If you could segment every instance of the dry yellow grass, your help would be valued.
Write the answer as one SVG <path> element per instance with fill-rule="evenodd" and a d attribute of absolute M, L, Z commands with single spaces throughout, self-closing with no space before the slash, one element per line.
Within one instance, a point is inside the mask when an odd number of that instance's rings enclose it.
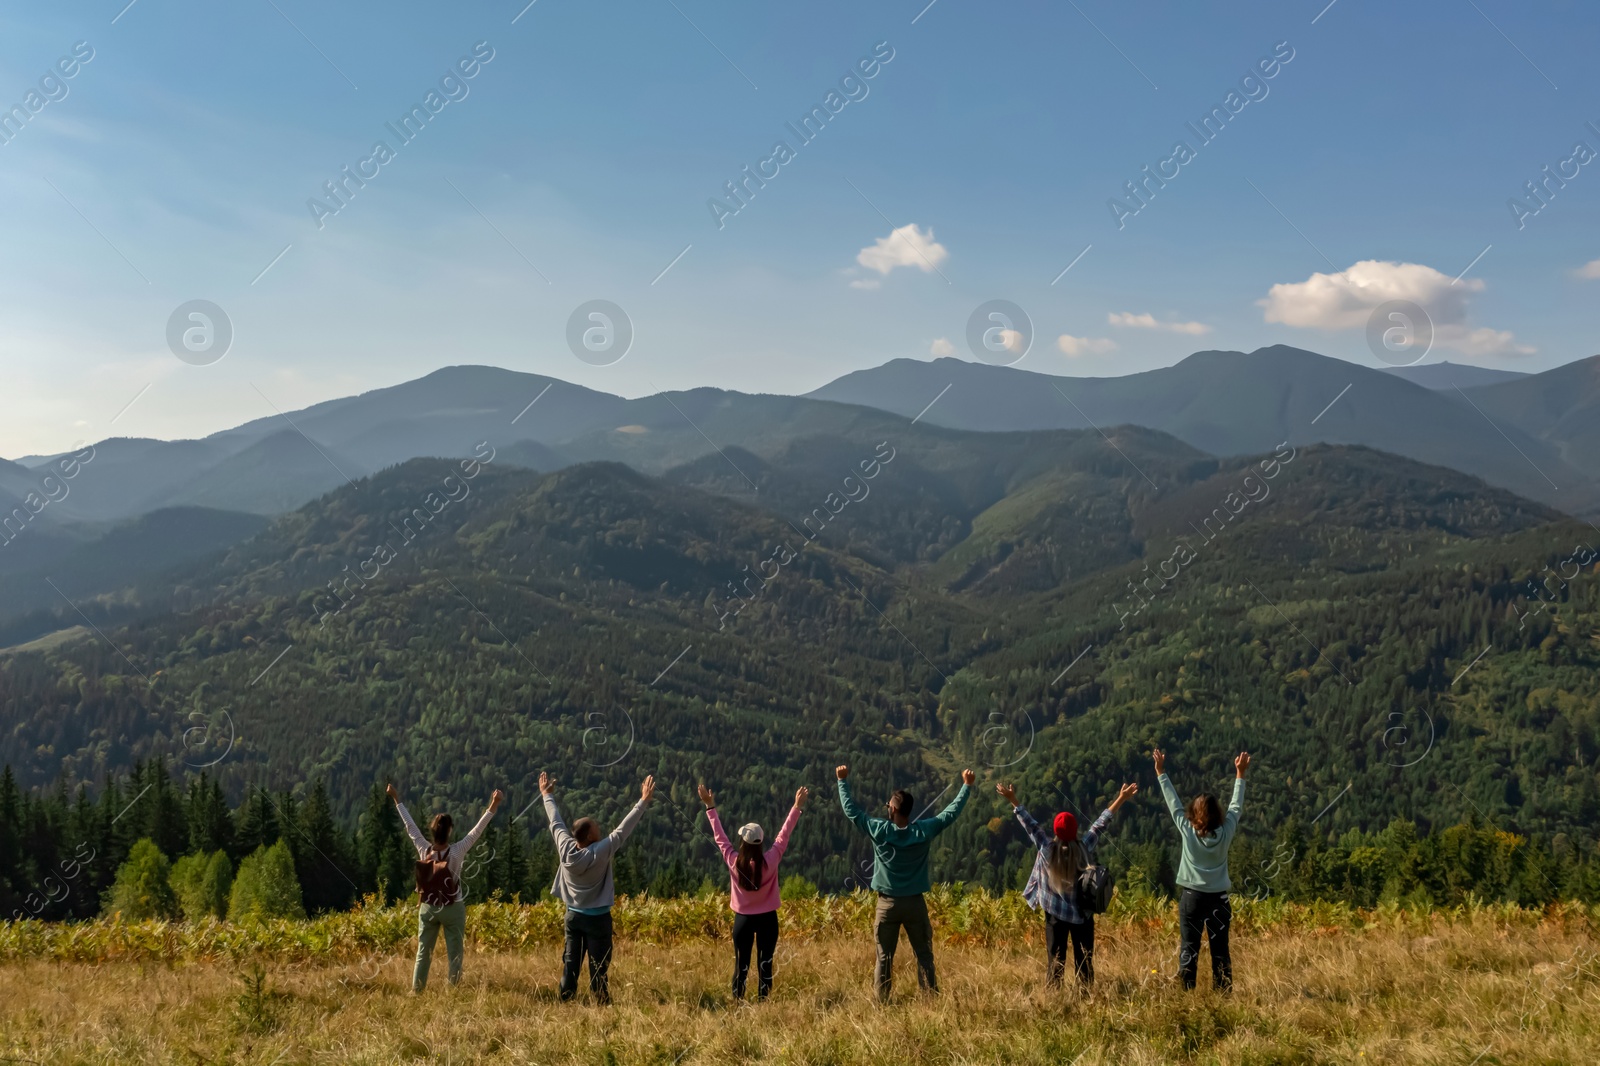
<path fill-rule="evenodd" d="M 900 949 L 893 1005 L 879 1008 L 869 996 L 873 951 L 867 929 L 781 941 L 775 995 L 766 1004 L 734 1005 L 726 988 L 732 952 L 727 941 L 694 934 L 665 944 L 619 939 L 610 1009 L 555 1001 L 560 948 L 544 940 L 519 950 L 469 951 L 464 982 L 446 987 L 442 944 L 436 956 L 433 984 L 420 1000 L 410 995 L 408 944 L 373 962 L 327 957 L 91 962 L 24 959 L 0 964 L 0 1061 L 50 1063 L 390 1063 L 407 1061 L 620 1064 L 933 1064 L 1354 1063 L 1592 1063 L 1600 1053 L 1599 945 L 1588 921 L 1517 919 L 1490 911 L 1473 917 L 1350 927 L 1260 926 L 1235 936 L 1236 989 L 1230 999 L 1173 987 L 1176 943 L 1169 923 L 1135 918 L 1100 922 L 1097 989 L 1090 998 L 1046 989 L 1039 935 L 940 944 L 941 998 L 918 996 L 908 947 Z M 247 977 L 259 964 L 264 983 L 252 994 Z"/>

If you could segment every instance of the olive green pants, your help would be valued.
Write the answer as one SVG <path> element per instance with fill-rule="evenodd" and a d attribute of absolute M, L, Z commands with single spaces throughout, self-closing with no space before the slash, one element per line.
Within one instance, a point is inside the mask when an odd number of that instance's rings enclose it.
<path fill-rule="evenodd" d="M 413 991 L 420 993 L 426 987 L 432 954 L 441 929 L 445 939 L 448 961 L 448 979 L 451 984 L 458 983 L 461 973 L 464 953 L 465 901 L 458 901 L 443 907 L 422 904 L 419 910 L 418 933 L 418 946 L 413 977 Z"/>

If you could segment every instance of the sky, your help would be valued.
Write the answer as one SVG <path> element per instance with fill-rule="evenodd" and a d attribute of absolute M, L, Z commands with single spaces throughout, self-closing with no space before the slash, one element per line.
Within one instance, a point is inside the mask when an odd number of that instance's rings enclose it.
<path fill-rule="evenodd" d="M 0 11 L 0 211 L 0 456 L 47 453 L 112 436 L 197 437 L 264 415 L 419 377 L 443 365 L 481 363 L 540 373 L 626 396 L 701 386 L 795 394 L 893 358 L 974 357 L 968 322 L 994 299 L 1024 310 L 1029 326 L 999 333 L 1001 361 L 1045 373 L 1107 377 L 1171 365 L 1193 352 L 1284 343 L 1379 367 L 1367 326 L 1394 299 L 1420 306 L 1433 326 L 1428 358 L 1534 372 L 1595 354 L 1600 301 L 1600 74 L 1592 57 L 1600 10 L 1569 0 L 1530 5 L 1501 0 L 1298 0 L 1210 5 L 871 0 L 762 7 L 715 0 L 641 0 L 626 4 L 473 0 L 463 4 L 59 0 Z M 595 299 L 622 309 L 626 324 L 589 317 Z"/>

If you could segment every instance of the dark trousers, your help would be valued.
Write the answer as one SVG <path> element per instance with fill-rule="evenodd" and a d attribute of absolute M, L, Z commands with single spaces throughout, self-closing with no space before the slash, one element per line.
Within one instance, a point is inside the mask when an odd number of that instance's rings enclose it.
<path fill-rule="evenodd" d="M 1065 968 L 1068 944 L 1070 938 L 1076 976 L 1080 983 L 1086 986 L 1093 983 L 1094 924 L 1092 915 L 1084 915 L 1081 923 L 1069 923 L 1046 912 L 1045 919 L 1046 946 L 1049 958 L 1049 984 L 1056 985 L 1060 983 Z"/>
<path fill-rule="evenodd" d="M 880 894 L 876 912 L 875 937 L 877 944 L 876 990 L 880 1000 L 888 1000 L 892 986 L 892 968 L 901 929 L 905 931 L 916 959 L 919 987 L 928 992 L 937 993 L 938 989 L 933 959 L 931 922 L 923 895 L 893 897 Z"/>
<path fill-rule="evenodd" d="M 1184 888 L 1179 899 L 1180 950 L 1180 977 L 1186 989 L 1193 989 L 1196 985 L 1202 930 L 1209 942 L 1214 989 L 1225 992 L 1231 990 L 1232 973 L 1228 934 L 1231 921 L 1231 905 L 1227 893 L 1206 893 Z"/>
<path fill-rule="evenodd" d="M 608 976 L 613 940 L 613 921 L 610 912 L 600 915 L 587 915 L 568 909 L 565 920 L 565 943 L 563 957 L 563 969 L 559 989 L 559 998 L 564 1001 L 572 999 L 576 995 L 579 972 L 586 953 L 589 961 L 589 982 L 591 994 L 598 1004 L 610 1003 Z"/>
<path fill-rule="evenodd" d="M 758 999 L 764 999 L 771 992 L 773 971 L 773 958 L 779 934 L 779 926 L 777 910 L 753 914 L 736 914 L 732 934 L 735 951 L 735 966 L 732 982 L 732 995 L 738 999 L 744 999 L 753 945 L 756 951 L 758 970 Z"/>

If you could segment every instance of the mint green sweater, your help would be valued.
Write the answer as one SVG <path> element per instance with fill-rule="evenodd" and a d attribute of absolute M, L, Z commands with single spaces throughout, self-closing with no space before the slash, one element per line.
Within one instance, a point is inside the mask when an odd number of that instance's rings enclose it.
<path fill-rule="evenodd" d="M 928 861 L 929 843 L 954 821 L 968 800 L 970 787 L 963 784 L 955 797 L 945 809 L 935 816 L 914 821 L 902 828 L 887 820 L 868 816 L 855 802 L 846 780 L 838 780 L 838 795 L 845 816 L 869 837 L 873 846 L 875 858 L 871 889 L 889 896 L 911 896 L 927 892 L 931 886 Z"/>
<path fill-rule="evenodd" d="M 1198 835 L 1186 815 L 1183 803 L 1166 774 L 1157 777 L 1166 803 L 1178 829 L 1182 847 L 1182 856 L 1176 876 L 1176 885 L 1206 893 L 1226 893 L 1232 889 L 1228 869 L 1228 855 L 1242 809 L 1244 779 L 1236 777 L 1232 795 L 1221 827 L 1211 835 L 1203 837 Z"/>

